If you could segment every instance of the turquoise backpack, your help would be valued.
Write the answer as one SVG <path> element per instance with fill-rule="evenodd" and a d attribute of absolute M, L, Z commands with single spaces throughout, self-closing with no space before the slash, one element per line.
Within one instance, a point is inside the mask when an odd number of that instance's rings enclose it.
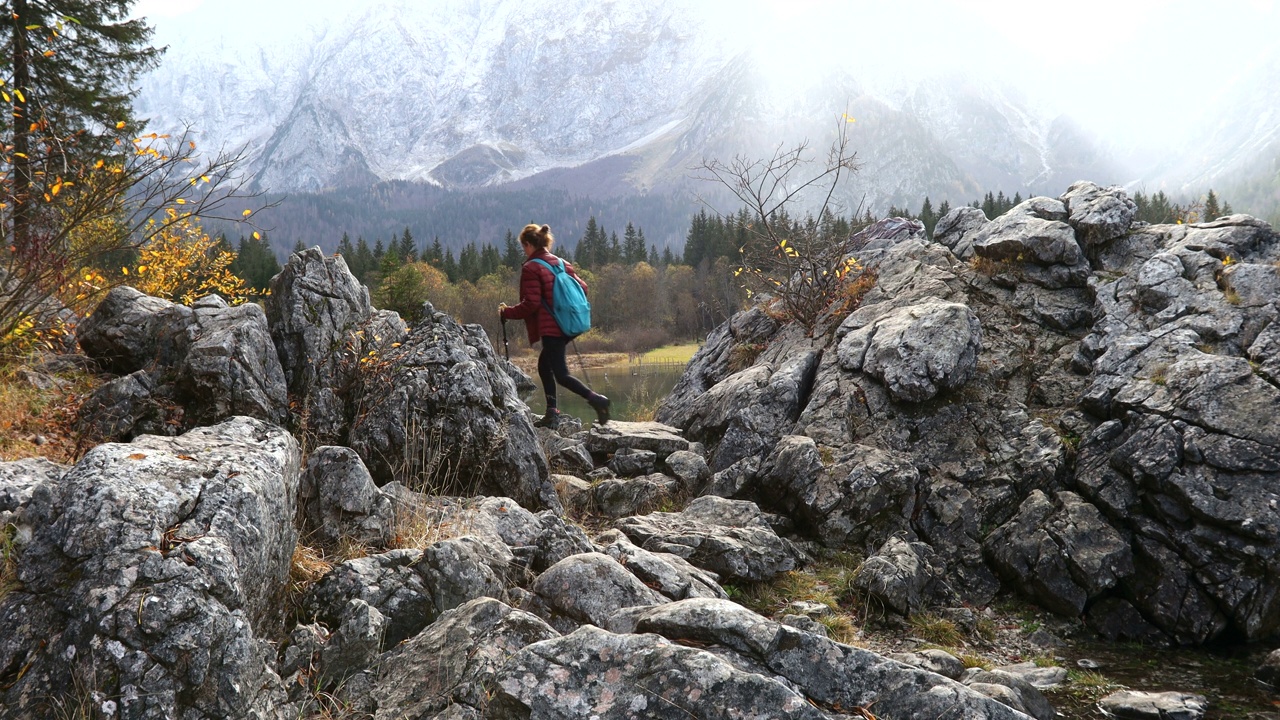
<path fill-rule="evenodd" d="M 582 288 L 575 279 L 566 272 L 563 258 L 556 267 L 543 260 L 536 258 L 532 260 L 539 263 L 551 271 L 554 277 L 551 312 L 557 324 L 568 339 L 590 330 L 590 305 Z"/>

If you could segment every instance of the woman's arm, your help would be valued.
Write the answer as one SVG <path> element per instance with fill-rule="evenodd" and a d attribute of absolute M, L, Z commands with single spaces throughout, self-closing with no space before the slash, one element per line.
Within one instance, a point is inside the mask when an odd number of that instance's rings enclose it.
<path fill-rule="evenodd" d="M 521 293 L 521 302 L 502 311 L 501 316 L 505 319 L 519 320 L 530 317 L 540 310 L 542 306 L 542 282 L 537 270 L 530 261 L 522 266 L 520 285 Z"/>

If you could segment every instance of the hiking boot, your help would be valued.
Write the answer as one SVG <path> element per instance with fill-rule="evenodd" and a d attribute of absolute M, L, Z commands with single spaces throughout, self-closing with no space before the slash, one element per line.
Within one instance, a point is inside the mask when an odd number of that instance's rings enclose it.
<path fill-rule="evenodd" d="M 557 429 L 561 419 L 561 414 L 558 409 L 552 408 L 543 416 L 538 420 L 534 422 L 534 427 L 541 427 L 553 430 Z"/>
<path fill-rule="evenodd" d="M 610 409 L 611 401 L 605 396 L 597 394 L 587 400 L 589 405 L 597 412 L 597 424 L 602 425 L 607 424 L 610 419 Z"/>

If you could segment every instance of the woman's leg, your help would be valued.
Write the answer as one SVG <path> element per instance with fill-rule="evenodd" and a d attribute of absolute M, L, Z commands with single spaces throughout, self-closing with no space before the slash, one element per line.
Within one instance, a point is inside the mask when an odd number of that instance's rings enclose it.
<path fill-rule="evenodd" d="M 553 367 L 553 357 L 556 353 L 550 348 L 549 338 L 544 336 L 542 340 L 542 347 L 538 360 L 538 374 L 543 386 L 546 403 L 547 413 L 552 415 L 557 408 L 557 400 L 556 377 Z M 563 363 L 564 348 L 562 344 L 559 349 L 559 354 Z"/>
<path fill-rule="evenodd" d="M 590 399 L 594 394 L 587 386 L 570 374 L 567 366 L 566 353 L 567 340 L 562 337 L 550 337 L 544 336 L 542 340 L 543 344 L 543 352 L 539 359 L 539 372 L 545 383 L 545 378 L 542 374 L 542 362 L 545 357 L 556 382 L 586 399 Z"/>

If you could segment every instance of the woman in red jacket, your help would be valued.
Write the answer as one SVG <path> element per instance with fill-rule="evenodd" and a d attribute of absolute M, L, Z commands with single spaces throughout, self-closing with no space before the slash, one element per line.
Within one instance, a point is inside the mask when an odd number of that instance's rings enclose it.
<path fill-rule="evenodd" d="M 536 425 L 553 428 L 558 425 L 560 417 L 557 401 L 556 382 L 584 398 L 597 413 L 597 424 L 608 423 L 610 399 L 597 393 L 569 374 L 566 359 L 566 347 L 571 338 L 565 336 L 556 322 L 552 313 L 554 276 L 551 270 L 532 260 L 541 260 L 552 266 L 564 261 L 564 270 L 577 281 L 586 293 L 587 287 L 568 262 L 558 258 L 549 252 L 554 240 L 548 225 L 528 224 L 522 231 L 519 238 L 527 259 L 522 268 L 520 281 L 521 301 L 518 305 L 508 306 L 504 303 L 498 307 L 502 319 L 524 319 L 530 344 L 542 343 L 538 364 L 538 373 L 544 387 L 547 413 Z"/>

